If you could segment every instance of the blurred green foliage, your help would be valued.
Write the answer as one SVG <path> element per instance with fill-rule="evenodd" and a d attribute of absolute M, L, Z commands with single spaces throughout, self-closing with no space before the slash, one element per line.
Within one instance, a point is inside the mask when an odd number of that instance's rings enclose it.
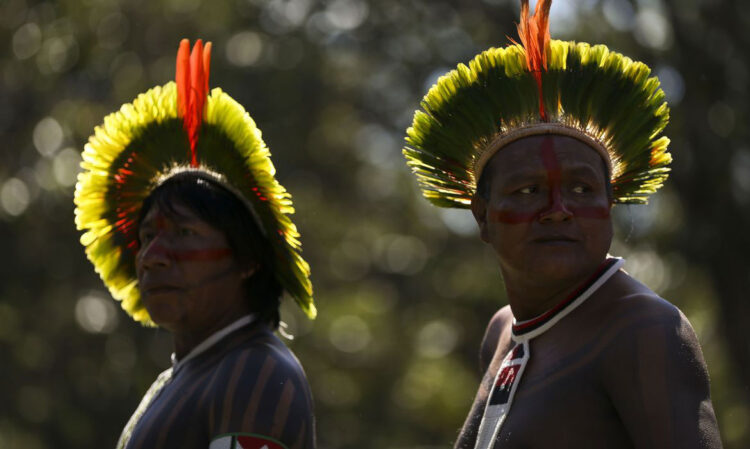
<path fill-rule="evenodd" d="M 201 38 L 215 42 L 211 86 L 220 86 L 246 107 L 263 131 L 282 183 L 293 193 L 306 259 L 311 263 L 320 318 L 310 323 L 288 303 L 282 315 L 295 339 L 288 342 L 305 366 L 315 395 L 320 448 L 448 448 L 465 418 L 479 382 L 478 349 L 487 320 L 506 301 L 494 256 L 479 242 L 469 211 L 436 210 L 422 199 L 400 153 L 404 132 L 420 99 L 437 76 L 489 46 L 504 45 L 514 32 L 519 7 L 514 0 L 229 0 L 215 3 L 201 0 L 0 0 L 0 153 L 0 246 L 5 256 L 0 263 L 0 447 L 28 449 L 110 447 L 156 373 L 168 366 L 172 340 L 166 332 L 138 327 L 111 300 L 84 255 L 73 224 L 72 194 L 82 146 L 103 116 L 152 86 L 170 81 L 179 38 Z M 739 0 L 556 0 L 552 10 L 552 36 L 604 44 L 650 64 L 661 78 L 672 107 L 673 122 L 667 130 L 676 160 L 672 179 L 648 206 L 623 207 L 616 212 L 618 235 L 612 253 L 628 258 L 627 270 L 684 310 L 699 334 L 712 378 L 712 394 L 726 448 L 750 447 L 750 350 L 746 330 L 750 316 L 745 298 L 750 278 L 745 255 L 750 249 L 750 148 L 748 144 L 748 101 L 750 5 Z"/>

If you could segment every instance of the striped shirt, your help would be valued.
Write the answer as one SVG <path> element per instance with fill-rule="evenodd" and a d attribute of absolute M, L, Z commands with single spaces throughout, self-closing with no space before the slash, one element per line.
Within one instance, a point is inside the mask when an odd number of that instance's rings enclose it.
<path fill-rule="evenodd" d="M 147 393 L 123 432 L 117 447 L 130 449 L 173 448 L 187 449 L 194 448 L 223 447 L 222 441 L 232 440 L 232 435 L 241 435 L 241 439 L 254 439 L 260 442 L 256 447 L 279 447 L 287 449 L 314 449 L 315 435 L 312 399 L 306 378 L 301 366 L 289 349 L 264 324 L 252 323 L 231 332 L 203 352 L 161 373 Z"/>

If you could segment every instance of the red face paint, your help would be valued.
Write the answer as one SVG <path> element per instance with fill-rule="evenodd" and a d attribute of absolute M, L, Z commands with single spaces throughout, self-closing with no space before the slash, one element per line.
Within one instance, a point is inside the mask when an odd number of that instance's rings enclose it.
<path fill-rule="evenodd" d="M 211 261 L 220 260 L 232 256 L 232 252 L 230 248 L 214 248 L 195 250 L 191 250 L 171 251 L 169 254 L 174 261 Z"/>
<path fill-rule="evenodd" d="M 233 256 L 230 248 L 226 247 L 195 249 L 173 249 L 168 245 L 164 245 L 163 242 L 154 242 L 155 238 L 166 232 L 170 232 L 170 221 L 163 213 L 157 213 L 153 218 L 153 225 L 157 235 L 151 238 L 143 249 L 154 255 L 158 255 L 169 258 L 174 261 L 214 261 Z"/>
<path fill-rule="evenodd" d="M 489 214 L 490 220 L 509 224 L 515 224 L 526 223 L 534 221 L 537 218 L 538 212 L 520 213 L 502 210 L 492 210 Z"/>
<path fill-rule="evenodd" d="M 545 169 L 549 192 L 547 205 L 541 210 L 525 212 L 518 212 L 507 210 L 492 210 L 489 214 L 490 220 L 509 224 L 528 223 L 556 213 L 583 218 L 605 219 L 610 216 L 610 209 L 606 206 L 599 207 L 595 206 L 578 206 L 568 207 L 563 199 L 562 190 L 562 170 L 555 151 L 555 142 L 553 138 L 547 137 L 542 141 L 540 156 Z"/>
<path fill-rule="evenodd" d="M 566 206 L 562 198 L 561 177 L 561 168 L 555 152 L 554 140 L 550 137 L 546 137 L 542 143 L 541 154 L 541 158 L 547 174 L 549 192 L 548 197 L 548 207 L 540 213 L 540 218 L 555 213 L 560 213 L 571 217 L 573 214 Z"/>

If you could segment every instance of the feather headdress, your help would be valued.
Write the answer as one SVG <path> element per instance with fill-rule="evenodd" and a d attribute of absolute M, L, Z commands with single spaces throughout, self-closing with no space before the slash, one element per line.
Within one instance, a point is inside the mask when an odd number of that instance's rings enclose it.
<path fill-rule="evenodd" d="M 404 156 L 417 177 L 424 196 L 434 204 L 443 207 L 469 208 L 484 166 L 496 152 L 512 141 L 534 134 L 559 134 L 577 138 L 601 153 L 609 167 L 615 203 L 645 203 L 649 195 L 662 186 L 668 175 L 671 156 L 667 149 L 669 139 L 661 134 L 669 119 L 669 110 L 657 78 L 651 77 L 649 68 L 601 45 L 551 40 L 549 36 L 549 14 L 552 0 L 538 0 L 533 17 L 529 17 L 529 0 L 522 0 L 521 17 L 518 27 L 521 42 L 501 48 L 491 48 L 477 55 L 467 66 L 463 64 L 442 76 L 424 97 L 407 133 Z"/>
<path fill-rule="evenodd" d="M 74 199 L 76 227 L 84 232 L 81 239 L 87 255 L 112 295 L 135 320 L 148 325 L 153 323 L 140 298 L 134 260 L 138 247 L 136 223 L 142 202 L 161 181 L 186 168 L 203 171 L 224 184 L 247 204 L 273 248 L 275 274 L 280 283 L 311 319 L 315 317 L 309 266 L 302 257 L 298 230 L 289 217 L 294 211 L 290 194 L 274 178 L 275 171 L 268 148 L 261 138 L 261 132 L 244 108 L 219 88 L 208 91 L 211 45 L 197 41 L 191 54 L 189 40 L 181 41 L 177 58 L 176 81 L 152 88 L 105 118 L 85 146 Z"/>

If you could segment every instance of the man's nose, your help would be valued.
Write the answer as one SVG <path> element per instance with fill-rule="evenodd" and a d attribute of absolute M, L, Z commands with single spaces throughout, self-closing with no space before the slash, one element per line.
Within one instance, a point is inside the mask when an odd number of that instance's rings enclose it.
<path fill-rule="evenodd" d="M 136 259 L 137 265 L 144 269 L 151 269 L 168 266 L 171 261 L 171 251 L 169 246 L 161 234 L 158 234 L 139 249 Z"/>
<path fill-rule="evenodd" d="M 539 218 L 541 222 L 554 222 L 565 221 L 571 218 L 573 214 L 566 204 L 566 202 L 559 188 L 554 188 L 550 191 L 548 204 L 542 211 Z"/>

